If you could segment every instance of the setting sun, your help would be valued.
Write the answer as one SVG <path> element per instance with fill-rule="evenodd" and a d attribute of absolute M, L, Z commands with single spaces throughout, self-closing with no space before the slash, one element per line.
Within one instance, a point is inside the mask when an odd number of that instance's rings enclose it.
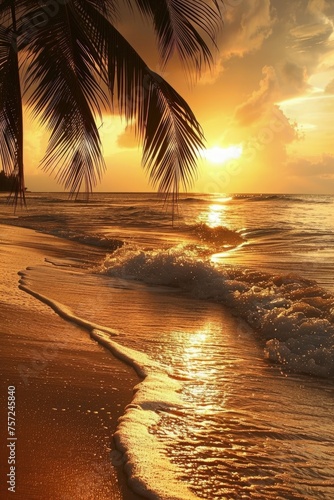
<path fill-rule="evenodd" d="M 207 160 L 213 163 L 218 164 L 222 164 L 230 160 L 239 158 L 242 154 L 243 150 L 242 146 L 238 145 L 234 145 L 224 148 L 217 146 L 207 149 L 203 150 L 203 157 Z"/>

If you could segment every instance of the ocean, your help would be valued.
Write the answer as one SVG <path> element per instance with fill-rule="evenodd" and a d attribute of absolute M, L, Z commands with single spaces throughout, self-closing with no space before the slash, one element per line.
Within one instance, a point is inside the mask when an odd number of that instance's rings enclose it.
<path fill-rule="evenodd" d="M 72 252 L 63 259 L 49 257 L 43 266 L 22 269 L 20 288 L 50 306 L 62 317 L 90 329 L 95 339 L 135 369 L 143 380 L 135 389 L 134 398 L 119 421 L 110 458 L 117 465 L 123 464 L 133 490 L 152 499 L 269 499 L 294 500 L 334 499 L 334 403 L 334 233 L 333 220 L 334 196 L 253 194 L 182 194 L 175 214 L 152 193 L 94 193 L 88 202 L 83 199 L 71 201 L 62 193 L 27 193 L 27 208 L 18 208 L 15 213 L 2 194 L 0 198 L 0 223 L 25 227 L 72 241 Z"/>

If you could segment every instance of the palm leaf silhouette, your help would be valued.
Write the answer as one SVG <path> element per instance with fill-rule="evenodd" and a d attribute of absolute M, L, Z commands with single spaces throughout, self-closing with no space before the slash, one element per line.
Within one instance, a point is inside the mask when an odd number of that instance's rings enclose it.
<path fill-rule="evenodd" d="M 50 132 L 47 150 L 41 164 L 45 170 L 55 172 L 58 180 L 73 194 L 79 192 L 83 186 L 88 193 L 101 177 L 105 167 L 96 119 L 106 109 L 114 109 L 135 124 L 136 132 L 143 144 L 143 162 L 153 185 L 175 201 L 181 186 L 188 187 L 195 177 L 198 150 L 203 147 L 203 132 L 188 104 L 161 76 L 149 69 L 146 63 L 116 28 L 122 2 L 110 0 L 70 0 L 53 3 L 54 11 L 47 10 L 48 2 L 29 0 L 4 0 L 0 6 L 0 160 L 5 172 L 17 174 L 16 196 L 24 197 L 22 94 L 21 86 L 23 82 L 27 102 L 33 113 Z M 221 23 L 220 0 L 207 1 L 193 0 L 124 0 L 128 4 L 153 21 L 163 65 L 176 53 L 186 65 L 193 65 L 197 71 L 213 62 L 209 45 L 214 44 L 217 31 Z M 20 59 L 25 61 L 24 69 L 20 65 Z"/>
<path fill-rule="evenodd" d="M 77 192 L 84 181 L 86 190 L 90 191 L 104 169 L 100 138 L 95 120 L 94 111 L 100 110 L 100 104 L 106 97 L 97 82 L 98 74 L 94 67 L 96 54 L 84 31 L 80 29 L 79 19 L 72 7 L 60 6 L 58 15 L 52 23 L 41 26 L 31 38 L 28 47 L 32 58 L 26 74 L 27 91 L 32 94 L 27 104 L 33 107 L 34 112 L 51 132 L 48 148 L 41 165 L 47 170 L 57 170 L 57 176 L 65 187 Z M 37 13 L 32 11 L 31 15 L 36 17 Z"/>
<path fill-rule="evenodd" d="M 21 94 L 20 71 L 18 53 L 15 39 L 13 39 L 13 33 L 16 29 L 16 21 L 14 9 L 8 9 L 7 2 L 3 2 L 2 10 L 0 12 L 1 16 L 5 17 L 12 16 L 8 21 L 9 26 L 0 26 L 0 135 L 0 158 L 4 171 L 7 175 L 14 174 L 16 181 L 14 190 L 15 194 L 15 202 L 17 202 L 19 195 L 23 203 L 25 198 L 23 154 L 23 118 Z"/>

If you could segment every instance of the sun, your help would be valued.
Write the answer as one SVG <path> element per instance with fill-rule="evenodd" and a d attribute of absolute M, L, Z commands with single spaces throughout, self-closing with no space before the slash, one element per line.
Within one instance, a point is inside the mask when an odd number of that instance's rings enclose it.
<path fill-rule="evenodd" d="M 230 160 L 234 159 L 238 159 L 242 155 L 243 149 L 241 145 L 231 145 L 231 146 L 224 148 L 217 146 L 208 149 L 204 149 L 202 152 L 204 158 L 212 163 L 217 164 L 221 164 L 225 163 Z"/>

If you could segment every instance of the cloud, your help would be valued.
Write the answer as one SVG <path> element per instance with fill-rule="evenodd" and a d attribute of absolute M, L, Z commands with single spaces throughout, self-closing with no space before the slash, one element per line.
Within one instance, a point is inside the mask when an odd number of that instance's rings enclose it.
<path fill-rule="evenodd" d="M 319 64 L 326 65 L 326 59 L 331 51 L 332 43 L 334 32 L 334 24 L 333 20 L 334 14 L 334 4 L 321 0 L 313 0 L 305 1 L 296 12 L 296 17 L 294 25 L 290 27 L 288 34 L 288 45 L 289 49 L 296 59 L 303 60 L 310 74 L 317 69 Z"/>
<path fill-rule="evenodd" d="M 268 106 L 273 104 L 278 95 L 278 89 L 277 76 L 274 68 L 270 66 L 265 66 L 262 70 L 263 77 L 259 85 L 259 89 L 254 91 L 245 103 L 242 104 L 237 107 L 235 113 L 235 117 L 239 125 L 243 126 L 247 126 L 255 122 L 259 121 L 268 109 Z"/>
<path fill-rule="evenodd" d="M 224 58 L 227 59 L 233 56 L 237 56 L 241 57 L 248 53 L 259 49 L 263 43 L 271 34 L 273 25 L 275 20 L 273 11 L 271 8 L 270 0 L 247 0 L 230 2 L 227 0 L 226 6 L 225 19 L 226 26 L 223 31 L 222 42 L 220 47 Z"/>
<path fill-rule="evenodd" d="M 262 78 L 257 89 L 253 92 L 245 102 L 237 107 L 234 117 L 240 131 L 244 135 L 243 142 L 244 155 L 243 159 L 252 169 L 256 168 L 261 178 L 270 184 L 270 177 L 274 183 L 280 181 L 279 169 L 274 171 L 274 167 L 281 167 L 288 161 L 288 145 L 301 138 L 297 124 L 289 120 L 282 110 L 276 103 L 281 93 L 279 82 L 275 69 L 271 66 L 264 66 L 262 70 Z M 303 72 L 298 68 L 290 64 L 285 66 L 286 80 L 294 83 L 294 86 L 303 86 L 302 82 L 304 81 Z"/>
<path fill-rule="evenodd" d="M 330 82 L 329 82 L 325 89 L 325 93 L 334 94 L 334 79 Z"/>
<path fill-rule="evenodd" d="M 332 194 L 334 187 L 334 156 L 331 154 L 325 154 L 319 157 L 307 158 L 300 157 L 293 161 L 288 162 L 285 169 L 287 179 L 290 185 L 296 186 L 296 192 L 304 191 L 302 192 Z"/>
<path fill-rule="evenodd" d="M 324 18 L 326 15 L 326 13 L 330 15 L 333 11 L 332 7 L 334 7 L 326 0 L 309 0 L 308 3 L 307 7 L 307 11 L 315 15 L 320 18 Z"/>
<path fill-rule="evenodd" d="M 282 94 L 285 97 L 290 96 L 297 95 L 302 93 L 310 87 L 308 83 L 308 75 L 306 67 L 290 61 L 286 61 L 283 65 L 280 72 L 280 85 Z"/>
<path fill-rule="evenodd" d="M 294 47 L 300 49 L 304 50 L 309 49 L 315 49 L 315 45 L 320 45 L 327 41 L 333 31 L 331 26 L 322 22 L 313 22 L 299 25 L 291 29 L 290 32 L 291 37 L 294 39 Z"/>
<path fill-rule="evenodd" d="M 265 41 L 272 33 L 272 28 L 275 22 L 275 16 L 274 11 L 271 7 L 270 0 L 226 0 L 223 14 L 224 20 L 224 26 L 218 41 L 219 55 L 216 60 L 213 68 L 207 70 L 202 73 L 200 81 L 201 84 L 211 84 L 215 82 L 224 70 L 228 61 L 234 58 L 242 58 L 247 55 L 258 51 L 263 45 Z"/>
<path fill-rule="evenodd" d="M 267 110 L 260 123 L 258 123 L 256 128 L 253 128 L 252 133 L 244 143 L 245 159 L 251 162 L 255 160 L 260 161 L 266 170 L 268 166 L 277 165 L 281 165 L 286 162 L 288 157 L 287 146 L 293 142 L 300 140 L 300 135 L 296 123 L 289 121 L 280 108 L 275 105 L 271 105 Z"/>
<path fill-rule="evenodd" d="M 330 179 L 334 180 L 334 155 L 325 154 L 316 161 L 302 158 L 288 164 L 289 169 L 293 175 L 305 177 L 314 177 L 320 179 Z"/>

